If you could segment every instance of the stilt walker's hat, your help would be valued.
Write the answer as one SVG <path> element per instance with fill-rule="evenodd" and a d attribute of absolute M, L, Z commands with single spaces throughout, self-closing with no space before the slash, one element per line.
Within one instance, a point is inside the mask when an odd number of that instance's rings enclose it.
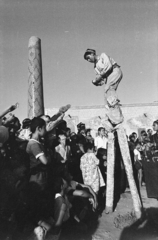
<path fill-rule="evenodd" d="M 95 56 L 96 52 L 94 49 L 87 49 L 84 55 L 84 59 L 86 60 L 86 56 L 89 54 L 94 54 Z"/>

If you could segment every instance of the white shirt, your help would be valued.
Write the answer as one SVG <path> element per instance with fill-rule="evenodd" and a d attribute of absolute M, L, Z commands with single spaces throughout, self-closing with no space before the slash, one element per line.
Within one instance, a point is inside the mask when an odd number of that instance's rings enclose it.
<path fill-rule="evenodd" d="M 102 137 L 98 136 L 95 138 L 94 144 L 97 149 L 102 148 L 107 149 L 107 145 L 108 139 L 106 137 Z"/>
<path fill-rule="evenodd" d="M 60 143 L 59 145 L 55 147 L 55 156 L 57 160 L 63 163 L 64 163 L 68 160 L 69 160 L 71 153 L 70 146 L 65 146 L 65 149 Z"/>
<path fill-rule="evenodd" d="M 96 63 L 95 70 L 96 74 L 100 74 L 99 75 L 107 72 L 111 66 L 112 65 L 116 64 L 116 62 L 110 57 L 104 53 L 102 53 L 99 58 L 98 62 Z"/>
<path fill-rule="evenodd" d="M 141 160 L 141 156 L 140 152 L 136 149 L 134 149 L 134 155 L 137 156 L 138 156 L 138 160 Z"/>

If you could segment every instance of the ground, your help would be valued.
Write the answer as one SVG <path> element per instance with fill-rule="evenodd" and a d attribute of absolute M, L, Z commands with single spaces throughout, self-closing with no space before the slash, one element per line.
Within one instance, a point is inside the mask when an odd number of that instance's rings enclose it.
<path fill-rule="evenodd" d="M 108 215 L 104 212 L 101 218 L 100 218 L 98 227 L 95 232 L 92 239 L 95 240 L 130 240 L 158 240 L 158 203 L 156 199 L 147 198 L 146 190 L 145 187 L 142 187 L 141 192 L 144 207 L 146 214 L 146 215 L 141 222 L 137 220 L 132 218 L 131 214 L 133 206 L 133 201 L 132 203 L 131 195 L 129 190 L 128 188 L 124 194 L 123 193 L 120 200 L 115 210 L 112 214 Z"/>

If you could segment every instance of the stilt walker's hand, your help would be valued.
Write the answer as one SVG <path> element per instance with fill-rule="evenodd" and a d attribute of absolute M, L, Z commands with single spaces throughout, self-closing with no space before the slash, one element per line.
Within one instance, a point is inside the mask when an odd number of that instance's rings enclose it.
<path fill-rule="evenodd" d="M 103 79 L 99 82 L 95 81 L 97 80 L 92 80 L 92 83 L 96 86 L 102 86 L 104 83 L 104 79 Z"/>
<path fill-rule="evenodd" d="M 98 85 L 95 80 L 92 80 L 92 82 L 95 86 L 99 86 Z"/>

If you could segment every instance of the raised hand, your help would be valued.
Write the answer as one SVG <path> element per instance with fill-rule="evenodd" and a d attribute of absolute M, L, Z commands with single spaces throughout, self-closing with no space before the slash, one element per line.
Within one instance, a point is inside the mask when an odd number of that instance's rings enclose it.
<path fill-rule="evenodd" d="M 20 103 L 16 103 L 16 104 L 10 106 L 9 110 L 10 112 L 13 111 L 18 108 L 19 104 Z"/>

